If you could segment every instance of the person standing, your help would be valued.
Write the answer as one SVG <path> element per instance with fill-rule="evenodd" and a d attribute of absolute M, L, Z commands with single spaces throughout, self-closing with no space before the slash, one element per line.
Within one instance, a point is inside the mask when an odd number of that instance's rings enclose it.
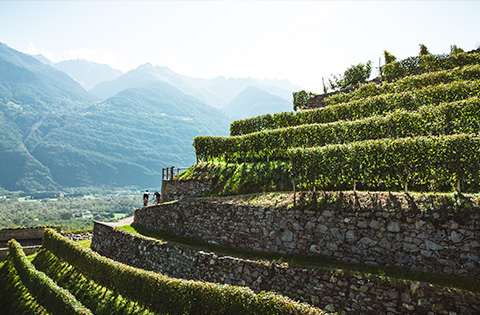
<path fill-rule="evenodd" d="M 157 191 L 155 191 L 154 196 L 154 204 L 157 205 L 160 203 L 160 193 Z"/>
<path fill-rule="evenodd" d="M 148 205 L 149 195 L 148 189 L 147 191 L 146 189 L 143 195 L 143 201 L 144 207 Z"/>

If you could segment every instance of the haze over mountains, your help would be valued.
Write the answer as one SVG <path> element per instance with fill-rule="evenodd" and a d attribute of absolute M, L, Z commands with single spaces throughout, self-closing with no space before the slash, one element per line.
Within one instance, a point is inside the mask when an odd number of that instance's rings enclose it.
<path fill-rule="evenodd" d="M 229 123 L 235 118 L 246 117 L 291 109 L 291 91 L 302 89 L 286 81 L 250 79 L 252 78 L 230 79 L 222 77 L 211 79 L 197 79 L 177 74 L 168 68 L 145 64 L 124 74 L 106 65 L 100 65 L 82 60 L 66 61 L 54 64 L 42 56 L 31 56 L 19 52 L 0 42 L 0 188 L 8 190 L 38 191 L 60 189 L 64 187 L 93 186 L 103 185 L 116 186 L 159 187 L 161 180 L 161 168 L 169 166 L 189 166 L 195 162 L 193 138 L 199 135 L 228 135 Z"/>
<path fill-rule="evenodd" d="M 114 69 L 108 65 L 91 62 L 84 60 L 66 60 L 52 65 L 56 68 L 68 74 L 84 87 L 86 90 L 90 89 L 100 82 L 106 81 L 114 79 L 123 74 L 121 71 Z"/>

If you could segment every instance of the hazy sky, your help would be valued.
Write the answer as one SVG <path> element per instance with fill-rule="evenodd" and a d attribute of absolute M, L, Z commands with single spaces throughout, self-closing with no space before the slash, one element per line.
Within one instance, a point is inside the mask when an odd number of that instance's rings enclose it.
<path fill-rule="evenodd" d="M 419 44 L 424 43 L 432 53 L 448 53 L 452 43 L 468 51 L 480 46 L 480 1 L 193 1 L 1 1 L 0 3 L 0 41 L 19 51 L 34 54 L 41 53 L 55 62 L 70 59 L 85 59 L 109 65 L 125 72 L 147 62 L 157 65 L 170 67 L 175 72 L 195 77 L 210 78 L 218 76 L 286 79 L 314 92 L 322 92 L 322 77 L 326 79 L 332 74 L 342 73 L 350 65 L 372 60 L 376 67 L 384 49 L 401 58 L 419 54 Z"/>

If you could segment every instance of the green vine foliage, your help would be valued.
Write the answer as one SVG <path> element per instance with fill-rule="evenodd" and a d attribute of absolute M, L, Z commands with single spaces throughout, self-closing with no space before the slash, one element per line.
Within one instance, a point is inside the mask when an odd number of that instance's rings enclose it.
<path fill-rule="evenodd" d="M 161 274 L 132 267 L 101 256 L 91 250 L 78 245 L 50 229 L 45 229 L 43 246 L 56 256 L 61 258 L 71 265 L 81 270 L 83 274 L 103 286 L 108 288 L 118 294 L 137 302 L 141 305 L 159 314 L 277 314 L 318 314 L 319 310 L 304 303 L 298 303 L 279 295 L 268 292 L 262 292 L 256 295 L 250 288 L 196 281 L 177 279 L 168 277 Z M 124 231 L 126 238 L 134 236 Z"/>
<path fill-rule="evenodd" d="M 437 55 L 429 54 L 410 57 L 397 62 L 392 62 L 384 65 L 381 70 L 384 78 L 391 81 L 410 75 L 416 75 L 428 72 L 451 69 L 462 66 L 473 64 L 480 64 L 480 54 L 476 53 L 455 53 L 457 54 L 443 55 Z"/>
<path fill-rule="evenodd" d="M 404 109 L 398 109 L 385 115 L 373 116 L 353 121 L 339 121 L 323 124 L 305 124 L 297 126 L 257 132 L 246 135 L 230 137 L 196 137 L 194 146 L 201 160 L 225 159 L 231 162 L 252 162 L 272 160 L 289 160 L 287 149 L 298 147 L 310 147 L 382 138 L 399 138 L 403 137 L 480 132 L 480 100 L 477 96 L 466 100 L 436 105 L 428 105 L 420 107 L 417 111 L 408 111 Z"/>
<path fill-rule="evenodd" d="M 480 80 L 480 64 L 468 65 L 463 67 L 459 67 L 449 70 L 444 70 L 405 77 L 391 83 L 385 82 L 379 84 L 373 82 L 360 86 L 359 88 L 347 93 L 339 93 L 329 97 L 324 101 L 329 105 L 344 103 L 353 100 L 359 100 L 364 98 L 383 94 L 403 92 L 440 84 L 451 83 L 457 81 L 471 81 Z"/>
<path fill-rule="evenodd" d="M 14 240 L 8 242 L 9 249 L 8 254 L 8 258 L 13 264 L 20 278 L 31 293 L 47 310 L 50 314 L 92 314 L 90 310 L 77 301 L 75 297 L 68 291 L 60 287 L 51 279 L 42 272 L 37 270 L 36 269 L 26 256 L 20 244 Z"/>
<path fill-rule="evenodd" d="M 265 115 L 232 122 L 230 137 L 197 137 L 194 144 L 198 157 L 204 161 L 223 161 L 236 163 L 270 163 L 275 159 L 291 164 L 292 172 L 302 187 L 332 190 L 357 188 L 362 189 L 396 190 L 411 188 L 422 191 L 451 191 L 452 187 L 461 191 L 478 192 L 480 188 L 479 174 L 480 94 L 480 58 L 478 53 L 466 53 L 458 51 L 449 55 L 433 55 L 428 53 L 398 61 L 391 55 L 389 62 L 382 68 L 383 74 L 391 82 L 370 83 L 348 92 L 333 95 L 325 99 L 326 106 L 316 109 Z"/>
<path fill-rule="evenodd" d="M 39 304 L 36 298 L 30 293 L 28 289 L 20 279 L 17 271 L 11 260 L 7 260 L 1 265 L 0 263 L 0 310 L 5 314 L 39 315 L 45 315 L 49 313 L 47 311 L 43 306 Z"/>
<path fill-rule="evenodd" d="M 297 148 L 289 150 L 293 163 L 292 167 L 300 182 L 306 187 L 310 187 L 338 189 L 340 187 L 353 187 L 356 182 L 359 187 L 377 188 L 385 190 L 401 189 L 406 184 L 425 190 L 448 190 L 455 186 L 459 180 L 462 184 L 464 191 L 478 191 L 480 187 L 479 167 L 480 149 L 480 136 L 472 134 L 462 134 L 458 135 L 418 137 L 410 138 L 372 140 L 313 148 Z"/>
<path fill-rule="evenodd" d="M 299 109 L 306 109 L 308 100 L 316 96 L 316 94 L 312 92 L 303 90 L 298 92 L 293 92 L 293 107 L 294 111 L 298 110 Z"/>
<path fill-rule="evenodd" d="M 451 102 L 464 99 L 480 95 L 480 80 L 473 81 L 457 81 L 450 83 L 431 86 L 421 87 L 398 93 L 394 93 L 382 94 L 311 110 L 307 110 L 298 112 L 286 112 L 269 115 L 259 116 L 244 120 L 240 120 L 232 122 L 231 127 L 231 135 L 242 135 L 264 130 L 269 129 L 275 129 L 305 124 L 322 123 L 326 123 L 341 120 L 354 120 L 376 115 L 380 115 L 398 109 L 415 110 L 424 105 L 431 105 L 438 104 L 442 102 Z"/>

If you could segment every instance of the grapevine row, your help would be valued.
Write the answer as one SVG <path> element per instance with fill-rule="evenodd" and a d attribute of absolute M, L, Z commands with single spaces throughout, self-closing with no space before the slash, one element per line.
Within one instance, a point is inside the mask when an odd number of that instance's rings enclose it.
<path fill-rule="evenodd" d="M 474 81 L 458 81 L 451 83 L 434 86 L 430 86 L 412 91 L 407 91 L 400 93 L 394 93 L 374 96 L 363 99 L 335 105 L 328 106 L 316 109 L 297 112 L 284 112 L 271 115 L 269 114 L 232 122 L 230 132 L 232 136 L 238 135 L 242 135 L 264 130 L 281 128 L 306 124 L 325 123 L 341 120 L 355 120 L 376 115 L 381 115 L 397 109 L 415 110 L 424 105 L 434 105 L 443 102 L 451 102 L 460 100 L 475 96 L 480 96 L 480 80 Z"/>
<path fill-rule="evenodd" d="M 248 288 L 225 285 L 196 281 L 171 278 L 154 272 L 136 268 L 120 263 L 102 256 L 89 249 L 83 248 L 50 229 L 45 229 L 43 244 L 45 248 L 71 265 L 81 270 L 84 275 L 99 284 L 125 297 L 135 301 L 152 311 L 162 314 L 311 314 L 317 314 L 319 310 L 306 304 L 298 303 L 282 296 L 266 292 L 256 294 Z"/>
<path fill-rule="evenodd" d="M 434 55 L 430 54 L 410 57 L 400 61 L 388 63 L 381 68 L 383 77 L 390 81 L 412 75 L 418 75 L 424 73 L 436 71 L 452 69 L 457 67 L 474 64 L 480 64 L 480 54 L 476 53 L 467 53 L 459 53 L 448 55 Z"/>
<path fill-rule="evenodd" d="M 354 121 L 341 121 L 324 124 L 311 124 L 258 132 L 242 136 L 224 137 L 197 137 L 194 141 L 194 145 L 198 159 L 207 161 L 217 158 L 223 158 L 228 161 L 248 162 L 284 159 L 288 159 L 287 149 L 297 147 L 310 147 L 359 141 L 370 139 L 391 138 L 399 138 L 411 136 L 421 136 L 480 132 L 480 98 L 475 97 L 466 100 L 438 105 L 423 106 L 417 111 L 398 110 L 390 113 L 385 116 L 374 116 Z"/>
<path fill-rule="evenodd" d="M 20 245 L 17 241 L 11 240 L 8 244 L 9 248 L 8 255 L 9 259 L 14 266 L 21 280 L 32 294 L 35 296 L 39 303 L 45 307 L 49 313 L 56 314 L 92 314 L 90 310 L 77 301 L 75 297 L 67 290 L 60 287 L 50 278 L 40 271 L 38 271 L 28 259 Z"/>
<path fill-rule="evenodd" d="M 456 187 L 465 190 L 478 191 L 480 187 L 480 136 L 473 134 L 462 134 L 458 135 L 420 137 L 412 138 L 370 140 L 359 142 L 313 148 L 297 148 L 289 150 L 293 163 L 292 169 L 299 183 L 307 187 L 315 187 L 325 189 L 333 189 L 347 186 L 351 188 L 359 185 L 368 188 L 398 189 L 412 185 L 430 190 L 443 190 L 447 187 Z"/>
<path fill-rule="evenodd" d="M 434 85 L 450 83 L 455 81 L 468 80 L 480 80 L 480 64 L 475 64 L 457 68 L 450 70 L 445 70 L 417 75 L 408 76 L 391 83 L 384 82 L 379 84 L 373 82 L 360 86 L 359 88 L 347 93 L 341 93 L 335 94 L 325 99 L 326 104 L 330 105 L 337 104 L 383 94 L 397 93 Z"/>

